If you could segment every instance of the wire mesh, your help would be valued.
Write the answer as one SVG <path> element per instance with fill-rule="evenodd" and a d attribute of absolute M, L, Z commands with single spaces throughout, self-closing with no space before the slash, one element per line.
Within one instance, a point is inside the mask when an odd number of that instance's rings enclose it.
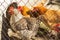
<path fill-rule="evenodd" d="M 0 36 L 2 36 L 0 37 L 0 40 L 2 39 L 2 40 L 10 40 L 8 34 L 7 35 L 8 27 L 6 27 L 6 26 L 10 26 L 7 24 L 7 22 L 4 21 L 4 23 L 2 23 L 2 19 L 7 20 L 3 18 L 2 17 L 3 14 L 4 14 L 4 16 L 6 17 L 6 10 L 11 3 L 16 2 L 18 3 L 18 5 L 24 6 L 24 5 L 27 6 L 27 7 L 32 8 L 33 6 L 40 2 L 40 0 L 0 0 Z M 7 24 L 6 26 L 4 26 L 5 24 Z M 12 39 L 12 40 L 16 40 L 16 39 Z M 1 34 L 1 31 L 2 31 L 2 34 Z M 2 25 L 3 24 L 3 26 Z M 31 4 L 32 3 L 32 4 Z M 4 27 L 3 27 L 4 26 Z M 2 37 L 2 38 L 1 38 Z"/>
<path fill-rule="evenodd" d="M 10 38 L 7 33 L 8 32 L 8 29 L 10 25 L 9 24 L 7 24 L 8 22 L 5 22 L 7 20 L 5 18 L 6 17 L 6 11 L 8 7 L 11 3 L 16 2 L 18 3 L 18 5 L 21 5 L 21 6 L 27 6 L 28 8 L 32 9 L 33 7 L 36 6 L 36 4 L 40 3 L 41 2 L 41 0 L 0 0 L 0 31 L 1 33 L 0 33 L 2 38 L 0 38 L 0 39 L 2 39 L 2 40 L 21 40 L 17 38 L 15 39 L 15 37 L 14 38 Z M 2 18 L 2 16 L 5 16 Z M 50 8 L 51 6 L 49 8 L 52 9 L 52 8 Z M 57 10 L 58 8 L 56 8 Z M 3 18 L 4 20 L 2 20 Z M 3 14 L 5 14 L 3 15 Z M 6 25 L 4 26 L 4 25 Z M 54 8 L 54 7 L 53 7 Z M 3 21 L 3 22 L 2 22 Z M 3 23 L 4 22 L 4 23 Z M 6 24 L 7 24 L 7 25 Z M 2 32 L 1 31 L 2 31 Z"/>

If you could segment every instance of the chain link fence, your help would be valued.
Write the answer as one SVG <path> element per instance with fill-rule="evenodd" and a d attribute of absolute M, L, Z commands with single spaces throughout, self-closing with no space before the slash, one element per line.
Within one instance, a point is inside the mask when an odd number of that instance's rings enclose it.
<path fill-rule="evenodd" d="M 18 5 L 21 5 L 21 6 L 27 6 L 28 8 L 32 9 L 33 7 L 36 6 L 36 4 L 37 4 L 41 2 L 41 0 L 0 0 L 0 36 L 1 36 L 1 31 L 2 31 L 2 16 L 4 14 L 5 17 L 6 17 L 6 11 L 9 5 L 14 2 L 17 2 L 18 3 Z M 48 6 L 47 8 L 49 8 L 49 9 L 55 9 L 55 10 L 60 9 L 55 7 L 55 6 L 52 6 L 52 5 Z M 6 36 L 7 34 L 4 33 L 4 31 L 3 32 L 5 36 L 3 36 L 4 38 L 3 40 L 9 40 L 9 37 L 8 36 Z M 5 26 L 4 29 L 6 31 L 7 28 Z M 0 37 L 0 40 L 1 40 L 1 37 Z M 6 37 L 8 38 L 6 39 Z M 9 26 L 8 24 L 7 24 Z M 51 8 L 52 7 L 52 8 Z M 5 21 L 4 21 L 5 22 Z M 7 30 L 8 31 L 8 30 Z M 6 36 L 6 37 L 5 37 Z M 14 40 L 14 39 L 13 40 Z"/>
<path fill-rule="evenodd" d="M 35 5 L 37 4 L 42 0 L 0 0 L 0 40 L 1 40 L 1 36 L 2 26 L 2 17 L 3 13 L 6 18 L 6 11 L 8 7 L 11 3 L 16 2 L 18 3 L 18 5 L 24 6 L 24 5 L 30 8 L 30 10 L 33 6 L 37 6 Z M 9 38 L 7 35 L 7 39 L 6 38 L 5 36 L 8 34 L 6 34 L 3 30 L 4 35 L 6 35 L 2 37 L 4 37 L 4 39 L 3 40 L 9 40 L 8 38 Z M 4 27 L 4 31 L 5 30 L 8 28 Z"/>

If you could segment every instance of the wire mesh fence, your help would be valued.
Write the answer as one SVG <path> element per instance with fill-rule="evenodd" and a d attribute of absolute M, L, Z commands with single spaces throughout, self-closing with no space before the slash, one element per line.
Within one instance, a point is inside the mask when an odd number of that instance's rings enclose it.
<path fill-rule="evenodd" d="M 11 3 L 16 2 L 18 3 L 18 5 L 24 6 L 24 5 L 30 8 L 31 8 L 35 5 L 41 1 L 39 0 L 0 0 L 0 36 L 3 35 L 1 36 L 3 36 L 2 40 L 9 40 L 9 38 L 7 34 L 5 33 L 9 30 L 7 30 L 8 26 L 7 29 L 4 25 L 7 24 L 9 26 L 7 23 L 8 22 L 3 21 L 6 23 L 4 24 L 3 22 L 3 26 L 5 27 L 2 27 L 2 17 L 3 13 L 6 18 L 6 11 L 8 7 Z M 2 29 L 3 30 L 2 34 L 1 33 Z M 0 38 L 0 40 L 1 40 L 1 37 Z M 4 18 L 3 17 L 3 19 L 4 19 Z M 4 30 L 5 30 L 5 31 L 4 32 Z M 13 40 L 14 40 L 14 39 L 13 38 Z"/>
<path fill-rule="evenodd" d="M 2 39 L 2 40 L 21 40 L 19 38 L 15 38 L 15 37 L 11 38 L 8 36 L 8 28 L 10 28 L 10 25 L 6 23 L 10 23 L 8 21 L 6 21 L 5 17 L 6 17 L 6 11 L 9 5 L 14 2 L 17 2 L 18 5 L 20 5 L 20 6 L 26 6 L 31 9 L 35 6 L 42 1 L 41 0 L 0 0 L 0 36 L 1 36 L 0 39 Z M 47 7 L 48 9 L 54 9 L 54 10 L 58 10 L 59 8 L 56 8 L 56 7 L 51 5 Z M 50 18 L 53 17 L 55 15 L 53 14 L 50 16 Z M 49 16 L 47 20 L 49 20 Z M 2 16 L 4 16 L 3 18 Z M 16 18 L 19 19 L 19 18 Z M 3 15 L 3 14 L 5 14 Z M 14 35 L 16 35 L 14 34 Z M 49 11 L 48 11 L 49 12 Z M 11 33 L 10 33 L 11 34 Z M 12 34 L 13 35 L 13 34 Z M 2 37 L 2 38 L 1 38 Z M 48 39 L 47 40 L 48 40 Z"/>

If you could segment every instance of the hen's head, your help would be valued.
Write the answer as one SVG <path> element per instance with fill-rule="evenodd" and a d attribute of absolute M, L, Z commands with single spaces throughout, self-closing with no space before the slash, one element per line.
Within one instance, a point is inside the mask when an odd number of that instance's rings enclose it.
<path fill-rule="evenodd" d="M 13 10 L 18 7 L 16 2 L 12 3 L 11 3 L 8 8 L 8 10 L 7 8 L 8 13 L 12 15 L 14 13 Z"/>

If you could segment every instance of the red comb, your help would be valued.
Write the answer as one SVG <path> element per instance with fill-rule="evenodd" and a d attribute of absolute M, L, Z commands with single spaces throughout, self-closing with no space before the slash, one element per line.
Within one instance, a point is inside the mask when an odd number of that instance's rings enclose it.
<path fill-rule="evenodd" d="M 18 9 L 21 13 L 23 9 L 22 6 L 18 6 L 17 10 Z"/>

